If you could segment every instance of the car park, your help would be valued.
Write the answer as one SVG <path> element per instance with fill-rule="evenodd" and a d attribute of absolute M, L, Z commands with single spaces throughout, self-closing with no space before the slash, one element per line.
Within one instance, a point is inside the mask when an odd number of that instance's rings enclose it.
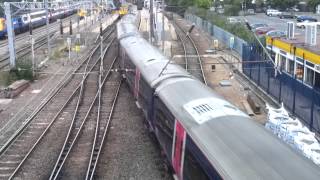
<path fill-rule="evenodd" d="M 306 21 L 313 22 L 317 22 L 317 19 L 309 16 L 298 16 L 297 19 L 298 22 L 302 22 Z"/>
<path fill-rule="evenodd" d="M 267 31 L 266 35 L 274 38 L 277 37 L 286 37 L 286 32 L 278 30 L 272 30 L 268 32 Z"/>
<path fill-rule="evenodd" d="M 269 9 L 266 11 L 266 15 L 269 16 L 277 16 L 281 15 L 281 12 L 279 10 L 273 9 Z"/>
<path fill-rule="evenodd" d="M 317 22 L 306 20 L 302 22 L 298 22 L 296 25 L 297 28 L 302 28 L 303 29 L 307 26 L 305 25 L 311 24 L 309 25 L 313 24 L 316 24 L 318 27 L 320 24 L 319 22 Z"/>
<path fill-rule="evenodd" d="M 282 12 L 279 16 L 280 19 L 292 19 L 296 18 L 296 15 L 292 12 Z"/>
<path fill-rule="evenodd" d="M 248 9 L 247 11 L 247 15 L 254 15 L 255 13 L 254 9 Z"/>

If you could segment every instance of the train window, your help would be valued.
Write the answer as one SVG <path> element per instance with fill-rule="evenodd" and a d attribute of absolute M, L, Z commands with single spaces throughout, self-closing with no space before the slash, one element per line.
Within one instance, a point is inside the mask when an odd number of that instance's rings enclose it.
<path fill-rule="evenodd" d="M 315 72 L 315 76 L 314 87 L 318 89 L 320 89 L 320 73 L 319 72 Z"/>
<path fill-rule="evenodd" d="M 280 68 L 282 71 L 286 69 L 286 57 L 281 55 L 280 56 Z"/>
<path fill-rule="evenodd" d="M 185 150 L 184 168 L 183 173 L 184 171 L 184 179 L 191 180 L 209 180 L 209 178 L 193 155 L 188 149 L 187 147 Z"/>
<path fill-rule="evenodd" d="M 314 78 L 314 70 L 306 67 L 305 70 L 306 70 L 305 79 L 305 83 L 311 86 L 313 86 L 314 82 L 313 84 Z"/>
<path fill-rule="evenodd" d="M 304 70 L 303 65 L 302 65 L 298 63 L 296 63 L 296 77 L 297 79 L 302 81 L 303 80 Z"/>
<path fill-rule="evenodd" d="M 27 21 L 29 19 L 27 17 L 23 17 L 23 21 Z"/>
<path fill-rule="evenodd" d="M 288 62 L 287 67 L 287 72 L 292 75 L 294 74 L 294 62 L 295 61 L 288 59 L 287 64 Z"/>

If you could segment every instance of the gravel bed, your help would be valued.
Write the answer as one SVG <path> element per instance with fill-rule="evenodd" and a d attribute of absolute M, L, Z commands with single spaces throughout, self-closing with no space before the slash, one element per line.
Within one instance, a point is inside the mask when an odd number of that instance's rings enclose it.
<path fill-rule="evenodd" d="M 126 84 L 123 84 L 122 88 L 121 88 L 118 101 L 116 107 L 115 112 L 103 150 L 96 170 L 95 179 L 106 179 L 110 180 L 117 179 L 131 180 L 138 179 L 157 179 L 161 180 L 168 179 L 172 179 L 171 175 L 165 169 L 164 162 L 158 144 L 154 142 L 144 124 L 144 120 L 143 113 L 137 108 L 133 97 Z"/>

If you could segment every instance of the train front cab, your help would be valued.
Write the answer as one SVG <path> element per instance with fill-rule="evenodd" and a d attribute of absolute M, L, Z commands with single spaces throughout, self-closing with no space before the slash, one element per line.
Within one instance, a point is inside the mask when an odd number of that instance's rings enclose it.
<path fill-rule="evenodd" d="M 6 35 L 6 30 L 5 19 L 4 18 L 0 18 L 0 39 L 4 39 Z"/>

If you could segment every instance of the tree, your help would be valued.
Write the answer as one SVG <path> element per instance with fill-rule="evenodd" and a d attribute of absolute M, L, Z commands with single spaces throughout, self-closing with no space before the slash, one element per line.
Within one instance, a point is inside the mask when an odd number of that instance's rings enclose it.
<path fill-rule="evenodd" d="M 196 0 L 196 5 L 201 8 L 209 9 L 211 5 L 212 1 L 211 3 L 211 0 Z"/>
<path fill-rule="evenodd" d="M 308 3 L 309 8 L 313 10 L 311 11 L 315 11 L 318 4 L 319 5 L 320 4 L 320 0 L 309 0 Z"/>
<path fill-rule="evenodd" d="M 268 0 L 267 3 L 268 4 L 272 6 L 270 7 L 277 8 L 281 8 L 279 9 L 284 10 L 286 9 L 294 6 L 298 4 L 299 0 Z"/>

